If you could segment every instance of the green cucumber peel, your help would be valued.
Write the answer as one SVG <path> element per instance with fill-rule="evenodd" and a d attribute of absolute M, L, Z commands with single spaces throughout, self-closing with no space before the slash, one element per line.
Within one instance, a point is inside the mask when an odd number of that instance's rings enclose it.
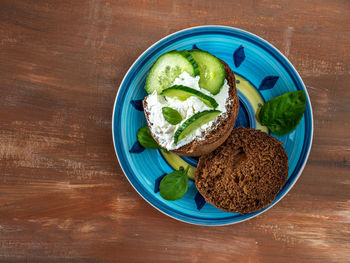
<path fill-rule="evenodd" d="M 195 96 L 206 104 L 208 107 L 215 108 L 219 105 L 218 104 L 214 98 L 205 94 L 202 92 L 198 90 L 182 85 L 174 85 L 166 89 L 164 89 L 160 95 L 171 97 L 174 97 L 182 101 L 183 101 L 192 96 Z"/>
<path fill-rule="evenodd" d="M 182 124 L 176 131 L 174 137 L 174 143 L 176 144 L 192 132 L 200 127 L 216 118 L 221 112 L 222 111 L 216 110 L 204 110 L 206 111 L 199 112 L 192 116 L 183 123 Z"/>

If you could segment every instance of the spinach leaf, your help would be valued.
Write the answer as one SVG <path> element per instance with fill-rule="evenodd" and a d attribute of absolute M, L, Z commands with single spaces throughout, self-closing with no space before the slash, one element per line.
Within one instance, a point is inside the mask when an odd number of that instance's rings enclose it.
<path fill-rule="evenodd" d="M 182 121 L 182 117 L 177 110 L 173 109 L 169 107 L 163 107 L 162 110 L 163 115 L 166 121 L 173 125 L 175 125 L 181 122 Z"/>
<path fill-rule="evenodd" d="M 298 91 L 294 92 L 290 92 L 277 97 L 270 100 L 262 106 L 257 114 L 258 120 L 261 124 L 268 127 L 270 131 L 277 135 L 283 135 L 288 133 L 294 130 L 297 126 L 301 120 L 305 111 L 306 105 L 306 96 L 304 91 Z"/>
<path fill-rule="evenodd" d="M 148 126 L 142 126 L 137 132 L 137 137 L 139 142 L 143 147 L 151 149 L 159 149 L 161 148 L 153 138 L 151 135 L 151 133 Z"/>
<path fill-rule="evenodd" d="M 184 196 L 188 189 L 188 182 L 189 180 L 187 174 L 189 167 L 188 165 L 185 171 L 181 166 L 182 169 L 178 170 L 175 171 L 166 175 L 161 181 L 159 187 L 160 194 L 163 198 L 167 200 L 172 201 L 179 199 Z"/>

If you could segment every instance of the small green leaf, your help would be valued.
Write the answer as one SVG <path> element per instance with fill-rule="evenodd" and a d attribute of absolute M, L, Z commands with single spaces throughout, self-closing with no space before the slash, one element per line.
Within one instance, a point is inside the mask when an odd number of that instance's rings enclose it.
<path fill-rule="evenodd" d="M 268 127 L 274 134 L 279 135 L 283 135 L 288 133 L 294 130 L 297 126 L 301 120 L 305 111 L 306 105 L 306 96 L 304 91 L 297 91 L 284 94 L 270 100 L 266 103 L 260 108 L 260 112 L 257 113 L 259 122 L 263 125 Z"/>
<path fill-rule="evenodd" d="M 163 107 L 162 110 L 163 115 L 166 121 L 173 125 L 175 125 L 181 122 L 182 121 L 182 117 L 177 110 L 175 110 L 169 107 Z"/>
<path fill-rule="evenodd" d="M 181 169 L 168 174 L 164 177 L 160 183 L 159 188 L 160 194 L 163 198 L 167 200 L 172 201 L 179 199 L 184 196 L 188 189 L 188 182 L 189 180 L 187 174 L 189 167 L 188 165 L 185 170 Z"/>
<path fill-rule="evenodd" d="M 148 126 L 144 126 L 140 128 L 137 133 L 137 137 L 139 142 L 143 147 L 151 149 L 159 149 L 161 148 L 153 138 L 151 135 L 151 133 Z"/>

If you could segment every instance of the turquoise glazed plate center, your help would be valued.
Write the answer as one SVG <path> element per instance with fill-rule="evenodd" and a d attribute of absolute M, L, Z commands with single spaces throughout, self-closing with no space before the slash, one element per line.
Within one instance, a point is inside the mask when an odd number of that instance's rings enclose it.
<path fill-rule="evenodd" d="M 296 70 L 292 65 L 279 51 L 266 41 L 248 32 L 234 28 L 219 26 L 202 26 L 183 30 L 170 35 L 160 40 L 145 51 L 134 63 L 125 76 L 119 88 L 113 111 L 112 132 L 115 150 L 120 164 L 128 180 L 138 193 L 149 203 L 160 211 L 173 218 L 189 223 L 203 225 L 223 225 L 241 222 L 256 216 L 270 208 L 285 196 L 295 183 L 300 175 L 306 163 L 311 147 L 313 131 L 313 121 L 311 105 L 305 86 Z M 198 206 L 198 195 L 194 182 L 190 180 L 189 189 L 183 198 L 176 201 L 166 201 L 160 197 L 159 192 L 155 191 L 157 179 L 173 170 L 158 150 L 142 149 L 137 144 L 136 132 L 141 127 L 147 125 L 139 100 L 141 100 L 147 95 L 144 89 L 145 82 L 149 69 L 160 55 L 172 50 L 194 49 L 198 48 L 209 52 L 226 62 L 240 79 L 237 83 L 239 93 L 241 110 L 236 126 L 259 128 L 259 124 L 255 120 L 254 113 L 259 103 L 291 91 L 304 90 L 307 95 L 307 104 L 304 116 L 295 131 L 283 136 L 271 135 L 277 138 L 283 143 L 289 158 L 289 173 L 287 182 L 283 189 L 279 192 L 272 204 L 266 208 L 257 212 L 243 215 L 234 213 L 224 212 L 207 203 Z M 197 161 L 191 158 L 183 160 L 195 166 Z"/>

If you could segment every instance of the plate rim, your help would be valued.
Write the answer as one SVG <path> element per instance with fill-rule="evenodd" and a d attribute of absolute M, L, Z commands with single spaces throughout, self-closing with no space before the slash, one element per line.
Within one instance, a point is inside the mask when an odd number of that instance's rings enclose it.
<path fill-rule="evenodd" d="M 112 116 L 112 137 L 115 154 L 117 158 L 124 175 L 130 184 L 138 194 L 140 196 L 149 204 L 161 213 L 178 221 L 194 225 L 205 226 L 220 226 L 231 225 L 243 222 L 253 218 L 265 212 L 282 200 L 293 187 L 300 177 L 307 163 L 312 146 L 314 130 L 314 121 L 311 101 L 306 86 L 299 73 L 294 66 L 284 54 L 272 44 L 258 35 L 242 29 L 234 27 L 221 25 L 202 25 L 185 28 L 172 33 L 165 36 L 152 44 L 137 57 L 124 75 L 124 76 L 119 86 L 115 97 Z M 177 34 L 196 29 L 219 29 L 233 30 L 237 32 L 241 32 L 256 38 L 268 46 L 284 59 L 294 72 L 301 83 L 308 99 L 311 121 L 310 126 L 311 130 L 310 135 L 310 143 L 303 163 L 294 179 L 279 199 L 275 203 L 275 201 L 265 208 L 255 212 L 255 213 L 248 217 L 232 222 L 216 223 L 204 224 L 183 220 L 163 211 L 154 204 L 153 204 L 143 196 L 130 180 L 126 173 L 118 155 L 115 138 L 114 122 L 115 118 L 117 100 L 124 82 L 132 69 L 142 56 L 159 43 L 165 39 Z"/>

